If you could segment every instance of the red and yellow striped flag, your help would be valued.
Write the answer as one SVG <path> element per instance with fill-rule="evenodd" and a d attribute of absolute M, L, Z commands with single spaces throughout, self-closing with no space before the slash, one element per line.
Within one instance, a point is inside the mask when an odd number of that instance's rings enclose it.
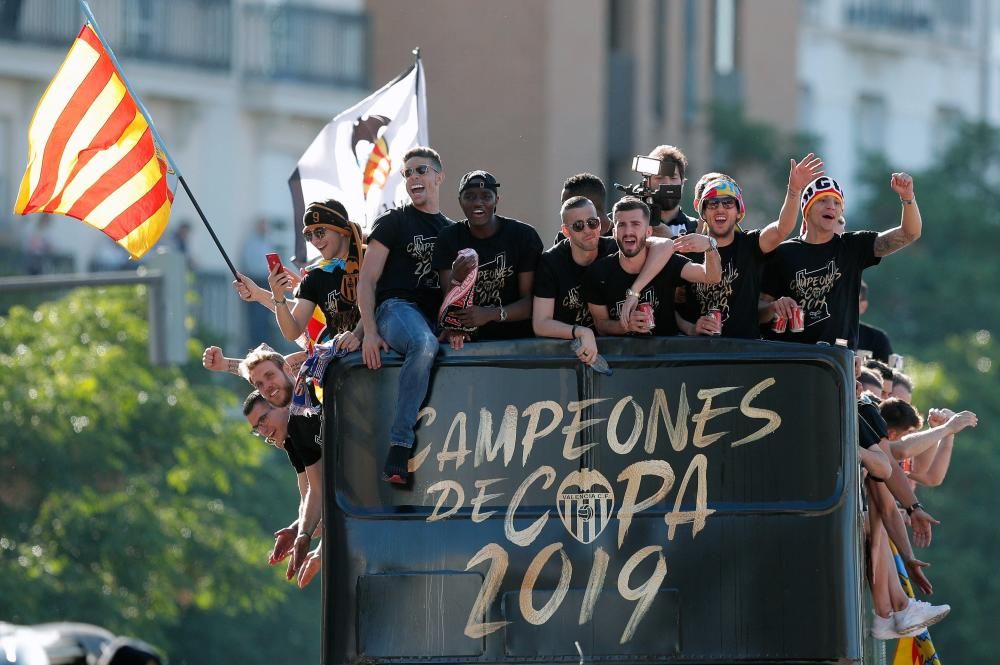
<path fill-rule="evenodd" d="M 166 227 L 173 199 L 167 176 L 168 167 L 155 143 L 151 129 L 90 23 L 83 27 L 64 62 L 40 101 L 29 128 L 29 158 L 15 206 L 16 214 L 55 213 L 73 217 L 101 230 L 129 252 L 133 258 L 139 258 L 155 244 Z"/>

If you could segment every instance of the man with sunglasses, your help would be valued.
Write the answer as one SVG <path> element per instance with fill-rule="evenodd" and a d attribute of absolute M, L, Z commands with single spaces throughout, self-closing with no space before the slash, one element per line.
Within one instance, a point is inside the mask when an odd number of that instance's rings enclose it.
<path fill-rule="evenodd" d="M 243 413 L 251 427 L 251 433 L 285 452 L 295 472 L 300 499 L 299 514 L 290 525 L 275 532 L 275 544 L 269 556 L 269 563 L 273 565 L 283 560 L 291 553 L 296 540 L 303 511 L 309 497 L 309 491 L 314 483 L 322 483 L 321 446 L 314 440 L 304 440 L 290 435 L 288 431 L 289 413 L 288 407 L 276 407 L 270 404 L 257 389 L 248 395 L 243 404 Z M 287 574 L 288 580 L 295 572 L 294 559 L 289 562 Z"/>
<path fill-rule="evenodd" d="M 255 301 L 273 311 L 279 328 L 286 339 L 293 341 L 299 338 L 306 329 L 318 305 L 325 318 L 326 327 L 319 341 L 336 338 L 338 347 L 345 346 L 352 351 L 359 347 L 360 320 L 357 304 L 357 281 L 363 254 L 360 226 L 348 220 L 347 208 L 337 200 L 330 199 L 325 201 L 310 203 L 303 216 L 303 237 L 319 251 L 321 257 L 307 267 L 305 277 L 297 284 L 298 279 L 279 264 L 270 269 L 268 276 L 270 292 L 257 286 L 250 278 L 241 276 L 234 284 L 241 298 L 247 301 Z M 283 294 L 294 288 L 295 299 L 288 298 Z"/>
<path fill-rule="evenodd" d="M 606 205 L 607 191 L 604 182 L 596 175 L 584 172 L 571 176 L 564 181 L 560 198 L 561 204 L 567 202 L 570 198 L 584 197 L 592 203 L 597 213 L 597 217 L 600 221 L 600 235 L 613 239 L 614 235 L 613 226 L 606 211 Z M 551 245 L 555 246 L 567 238 L 560 229 Z"/>
<path fill-rule="evenodd" d="M 791 158 L 786 195 L 777 220 L 763 228 L 744 232 L 737 227 L 746 212 L 741 190 L 735 180 L 724 174 L 715 172 L 703 175 L 695 185 L 694 206 L 699 213 L 704 233 L 715 240 L 721 261 L 721 281 L 714 283 L 686 284 L 676 314 L 677 326 L 686 335 L 715 335 L 751 339 L 759 338 L 758 301 L 764 266 L 770 254 L 794 229 L 798 213 L 798 198 L 803 188 L 812 180 L 822 174 L 823 162 L 811 153 L 798 162 Z M 637 293 L 643 288 L 653 273 L 645 269 L 631 289 Z M 695 263 L 703 261 L 704 253 L 693 253 L 685 255 Z M 718 311 L 718 320 L 712 311 Z"/>
<path fill-rule="evenodd" d="M 297 572 L 305 560 L 312 535 L 320 521 L 322 512 L 323 474 L 320 462 L 322 452 L 323 414 L 308 416 L 291 413 L 294 381 L 290 367 L 283 356 L 266 345 L 261 345 L 249 353 L 239 365 L 240 374 L 249 381 L 272 410 L 263 406 L 251 412 L 253 404 L 245 405 L 245 413 L 254 428 L 273 443 L 281 442 L 298 474 L 304 473 L 305 487 L 302 487 L 303 476 L 299 476 L 302 495 L 293 546 L 293 556 L 286 574 L 289 580 Z M 285 423 L 285 435 L 279 438 L 281 421 Z M 302 471 L 296 463 L 296 456 L 301 463 Z"/>
<path fill-rule="evenodd" d="M 438 275 L 431 267 L 433 252 L 440 232 L 453 223 L 440 211 L 439 190 L 445 176 L 439 154 L 429 147 L 416 147 L 405 153 L 402 171 L 411 203 L 382 215 L 374 222 L 359 280 L 358 299 L 363 330 L 362 353 L 366 366 L 373 370 L 381 368 L 381 353 L 391 348 L 405 358 L 399 376 L 399 388 L 382 479 L 393 484 L 406 484 L 410 480 L 407 465 L 413 445 L 417 414 L 426 396 L 434 360 L 439 349 L 434 323 L 442 298 Z"/>
<path fill-rule="evenodd" d="M 474 170 L 464 175 L 459 185 L 459 202 L 467 218 L 442 231 L 435 249 L 433 267 L 440 272 L 442 284 L 461 284 L 471 269 L 477 268 L 472 306 L 453 312 L 453 316 L 471 333 L 460 330 L 445 330 L 443 334 L 453 348 L 460 349 L 467 338 L 479 341 L 531 337 L 531 292 L 538 260 L 543 248 L 541 239 L 533 227 L 523 222 L 495 214 L 499 202 L 498 185 L 494 175 L 482 170 Z M 459 251 L 468 248 L 474 249 L 478 257 L 478 266 L 470 258 L 458 258 Z"/>
<path fill-rule="evenodd" d="M 598 210 L 592 200 L 584 196 L 574 196 L 564 202 L 560 211 L 562 240 L 542 254 L 536 274 L 532 318 L 534 331 L 537 336 L 564 339 L 580 338 L 582 344 L 577 354 L 581 362 L 592 365 L 598 355 L 592 317 L 581 291 L 585 270 L 597 260 L 613 254 L 619 249 L 613 237 L 602 236 L 602 221 Z M 647 238 L 650 251 L 649 263 L 662 269 L 673 253 L 673 240 Z"/>

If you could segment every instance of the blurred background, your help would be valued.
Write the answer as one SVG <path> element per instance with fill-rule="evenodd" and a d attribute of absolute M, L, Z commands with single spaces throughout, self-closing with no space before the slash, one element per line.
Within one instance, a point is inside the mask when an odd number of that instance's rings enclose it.
<path fill-rule="evenodd" d="M 750 229 L 773 221 L 782 202 L 789 160 L 815 150 L 845 190 L 848 229 L 885 229 L 898 223 L 899 205 L 888 184 L 892 170 L 912 173 L 925 224 L 921 240 L 867 273 L 871 305 L 863 320 L 886 329 L 917 381 L 915 405 L 976 410 L 981 426 L 959 435 L 948 480 L 920 496 L 941 525 L 924 559 L 933 562 L 934 601 L 951 603 L 952 615 L 931 632 L 944 662 L 990 660 L 1000 584 L 990 565 L 1000 547 L 991 482 L 1000 472 L 1000 451 L 988 434 L 998 416 L 994 339 L 1000 308 L 992 293 L 1000 270 L 992 252 L 1000 243 L 1000 6 L 997 0 L 462 0 L 90 0 L 103 31 L 236 266 L 263 284 L 262 247 L 290 256 L 295 231 L 287 180 L 301 154 L 329 119 L 406 69 L 420 46 L 426 70 L 430 138 L 445 161 L 444 211 L 460 219 L 456 190 L 462 172 L 485 167 L 502 183 L 501 212 L 533 224 L 544 239 L 556 233 L 561 181 L 582 170 L 597 173 L 609 184 L 637 182 L 630 159 L 666 142 L 687 152 L 691 182 L 708 170 L 727 171 L 743 185 Z M 209 376 L 199 365 L 201 349 L 213 343 L 234 357 L 265 338 L 287 350 L 271 321 L 235 297 L 225 265 L 185 195 L 179 192 L 162 245 L 185 258 L 184 364 L 149 363 L 150 288 L 144 285 L 65 291 L 56 286 L 0 294 L 0 619 L 22 625 L 63 619 L 95 623 L 157 644 L 176 663 L 317 662 L 319 653 L 320 585 L 299 591 L 263 566 L 272 531 L 290 522 L 297 496 L 282 457 L 249 437 L 237 407 L 248 386 L 237 378 Z M 40 215 L 15 219 L 11 212 L 25 162 L 31 114 L 83 22 L 75 0 L 0 0 L 0 202 L 0 275 L 17 276 L 134 269 L 125 252 L 97 231 L 73 219 Z"/>

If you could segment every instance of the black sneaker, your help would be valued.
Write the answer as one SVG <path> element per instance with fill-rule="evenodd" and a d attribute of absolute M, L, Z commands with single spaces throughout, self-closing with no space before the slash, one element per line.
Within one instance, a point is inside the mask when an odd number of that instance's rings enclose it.
<path fill-rule="evenodd" d="M 392 444 L 389 448 L 382 474 L 382 480 L 391 484 L 400 485 L 405 485 L 409 483 L 410 479 L 410 475 L 408 469 L 408 463 L 411 452 L 411 448 L 405 446 Z"/>

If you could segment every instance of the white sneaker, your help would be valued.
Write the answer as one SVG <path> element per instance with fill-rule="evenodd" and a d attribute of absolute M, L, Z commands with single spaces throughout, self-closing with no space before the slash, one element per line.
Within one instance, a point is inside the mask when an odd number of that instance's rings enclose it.
<path fill-rule="evenodd" d="M 942 620 L 950 611 L 950 606 L 946 604 L 934 606 L 929 603 L 911 598 L 907 607 L 903 610 L 895 612 L 893 618 L 896 632 L 906 636 L 915 636 L 928 627 Z"/>
<path fill-rule="evenodd" d="M 893 615 L 887 618 L 882 617 L 875 613 L 871 631 L 872 637 L 879 640 L 891 640 L 903 637 L 896 629 L 896 626 Z"/>

